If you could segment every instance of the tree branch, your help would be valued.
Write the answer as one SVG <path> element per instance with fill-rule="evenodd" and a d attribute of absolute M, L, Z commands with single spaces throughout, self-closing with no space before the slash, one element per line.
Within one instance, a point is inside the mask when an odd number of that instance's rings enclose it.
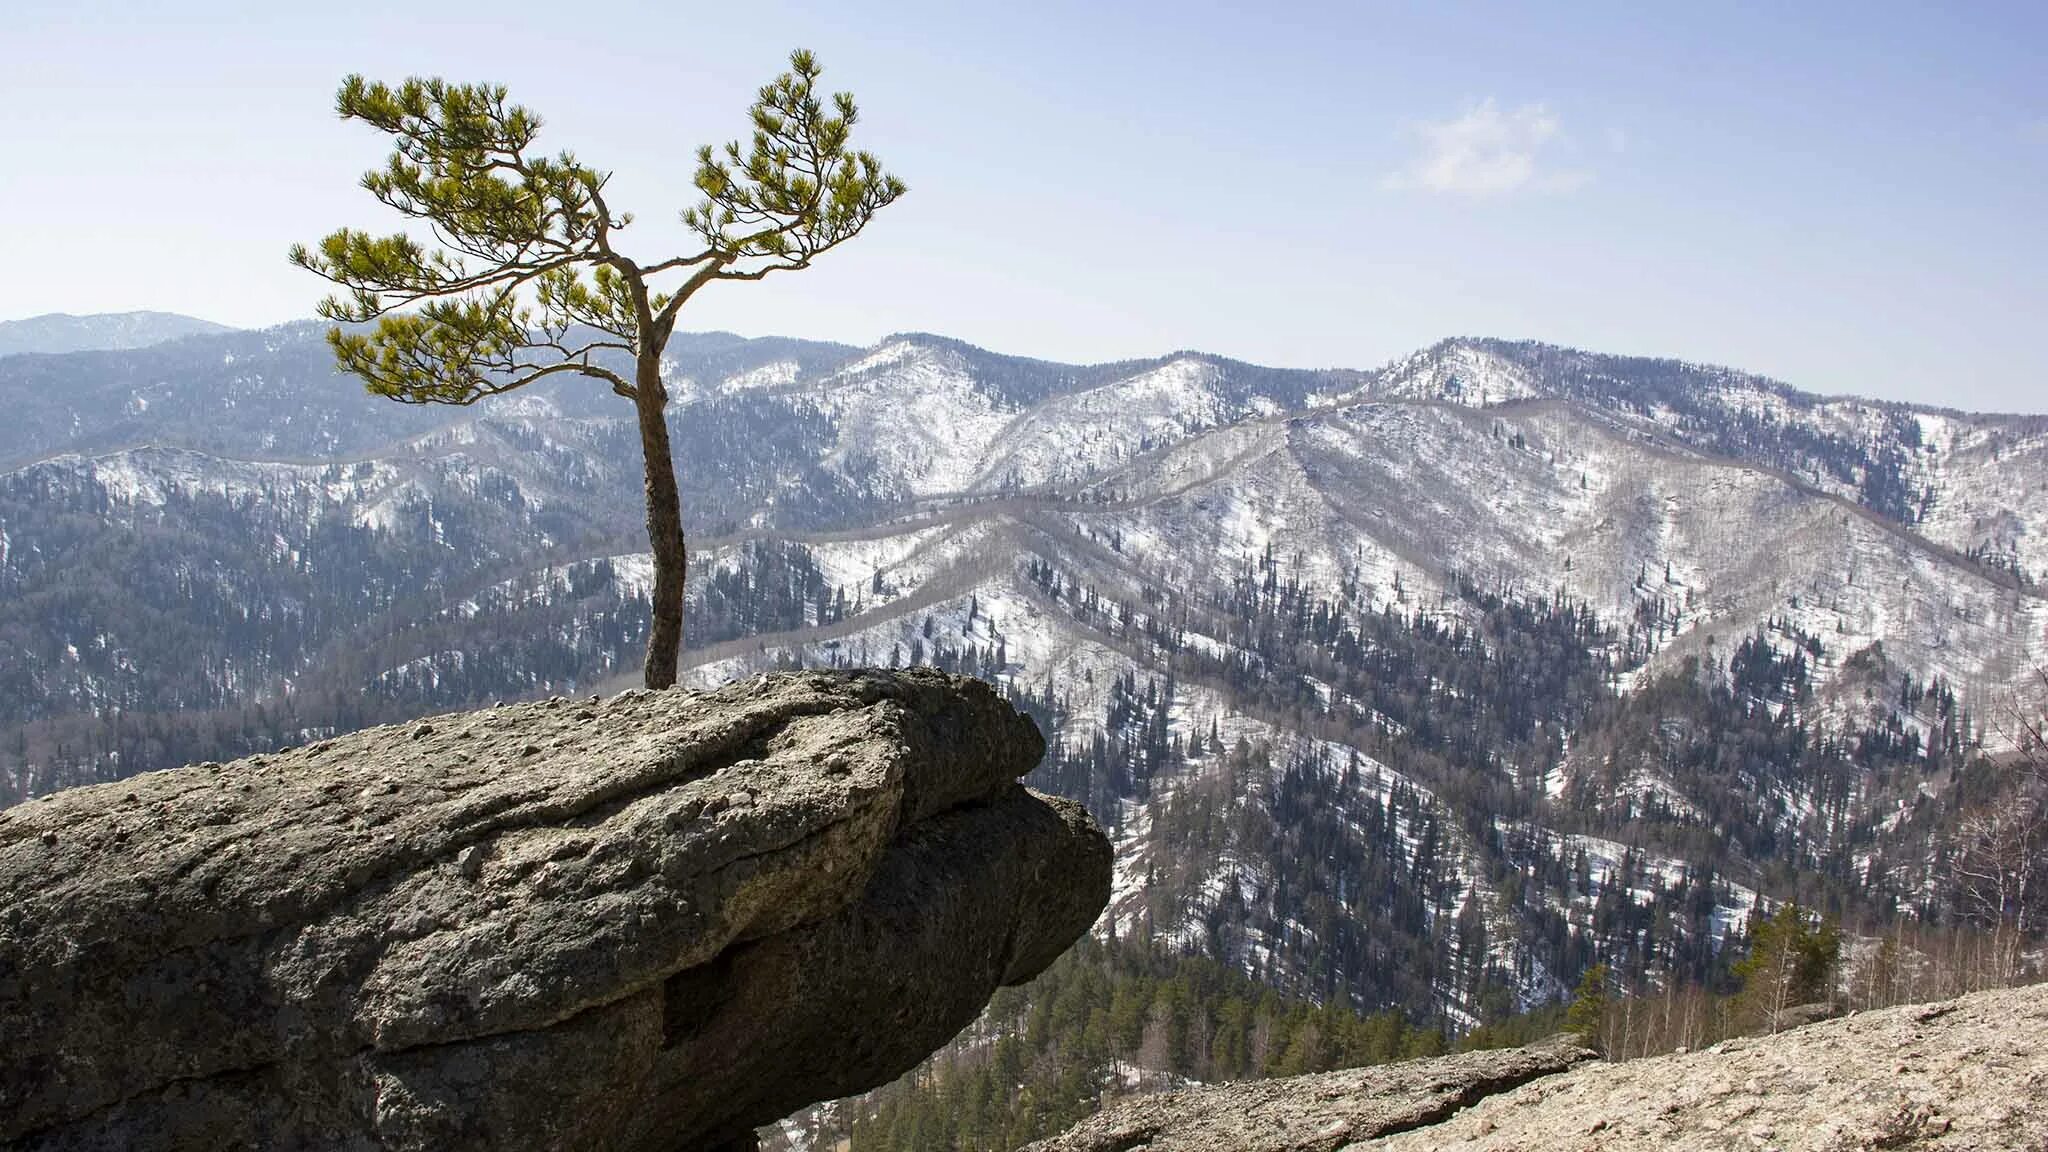
<path fill-rule="evenodd" d="M 342 118 L 362 121 L 391 137 L 389 160 L 360 181 L 376 200 L 432 233 L 426 245 L 401 232 L 384 236 L 341 228 L 310 248 L 295 245 L 290 259 L 340 289 L 319 304 L 320 315 L 342 324 L 376 324 L 370 333 L 333 328 L 328 334 L 340 367 L 363 378 L 373 392 L 406 402 L 468 404 L 566 371 L 604 380 L 619 394 L 645 404 L 666 394 L 649 365 L 670 339 L 682 307 L 714 280 L 761 280 L 772 272 L 798 270 L 855 235 L 905 188 L 870 155 L 848 148 L 857 109 L 847 93 L 824 99 L 815 86 L 821 70 L 810 53 L 798 51 L 789 70 L 761 89 L 751 109 L 751 147 L 701 148 L 695 183 L 705 200 L 682 215 L 706 246 L 644 267 L 616 248 L 616 235 L 633 217 L 612 212 L 605 193 L 610 176 L 582 164 L 570 153 L 535 154 L 540 118 L 509 101 L 504 87 L 414 78 L 394 87 L 349 76 L 336 96 Z M 639 362 L 633 380 L 591 361 L 598 352 L 634 355 Z M 672 295 L 653 292 L 649 278 L 686 269 L 688 274 Z M 595 338 L 570 338 L 575 327 L 594 330 Z M 535 364 L 544 355 L 559 356 L 560 363 Z"/>
<path fill-rule="evenodd" d="M 568 361 L 563 361 L 540 367 L 524 375 L 499 384 L 479 386 L 465 396 L 454 398 L 419 396 L 403 392 L 387 393 L 389 398 L 401 403 L 418 405 L 441 404 L 452 406 L 469 406 L 485 398 L 511 392 L 549 376 L 572 372 L 607 381 L 614 392 L 631 399 L 635 394 L 632 385 L 617 374 L 600 366 Z"/>
<path fill-rule="evenodd" d="M 719 254 L 715 249 L 706 249 L 705 251 L 689 256 L 674 257 L 642 269 L 644 275 L 652 276 L 683 267 L 693 266 L 717 258 Z"/>

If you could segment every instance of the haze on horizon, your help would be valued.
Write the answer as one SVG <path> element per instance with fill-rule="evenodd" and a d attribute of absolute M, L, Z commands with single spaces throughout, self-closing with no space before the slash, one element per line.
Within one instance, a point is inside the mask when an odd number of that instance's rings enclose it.
<path fill-rule="evenodd" d="M 284 263 L 285 248 L 346 224 L 388 232 L 397 223 L 354 184 L 385 152 L 378 134 L 334 118 L 331 93 L 343 73 L 501 81 L 548 122 L 541 143 L 615 172 L 612 202 L 636 213 L 629 251 L 680 249 L 694 147 L 740 135 L 745 102 L 799 44 L 819 52 L 830 84 L 860 97 L 863 140 L 912 186 L 863 238 L 802 275 L 705 293 L 684 315 L 685 327 L 870 343 L 891 331 L 930 330 L 1010 353 L 1073 361 L 1144 357 L 1188 347 L 1273 365 L 1370 367 L 1449 335 L 1489 335 L 1728 364 L 1806 388 L 1987 410 L 2048 411 L 2048 351 L 2034 331 L 2047 308 L 2048 11 L 2015 2 L 1946 13 L 1888 5 L 1811 4 L 1796 11 L 1643 11 L 1616 4 L 1527 8 L 1305 4 L 1279 15 L 1147 0 L 1105 12 L 1067 2 L 988 12 L 905 2 L 855 15 L 827 6 L 618 5 L 586 23 L 516 0 L 473 22 L 377 2 L 332 15 L 205 0 L 169 16 L 142 4 L 67 5 L 29 0 L 4 18 L 11 46 L 0 145 L 14 161 L 0 187 L 0 258 L 18 274 L 0 282 L 0 318 L 157 308 L 252 327 L 308 316 L 323 285 Z"/>

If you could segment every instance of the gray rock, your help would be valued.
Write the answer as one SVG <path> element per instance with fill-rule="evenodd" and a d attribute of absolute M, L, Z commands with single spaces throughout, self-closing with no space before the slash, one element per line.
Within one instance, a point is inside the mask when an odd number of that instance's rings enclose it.
<path fill-rule="evenodd" d="M 1122 1100 L 1061 1136 L 1027 1146 L 1026 1152 L 1286 1152 L 1332 1152 L 1360 1140 L 1432 1124 L 1490 1094 L 1503 1091 L 1595 1058 L 1593 1051 L 1562 1039 L 1524 1049 L 1476 1052 L 1447 1057 L 1289 1078 L 1214 1085 Z"/>
<path fill-rule="evenodd" d="M 538 702 L 372 730 L 275 755 L 142 776 L 0 812 L 0 1139 L 6 1149 L 439 1148 L 685 1149 L 719 1146 L 810 1101 L 867 1089 L 899 1075 L 972 1020 L 997 985 L 1030 978 L 1087 928 L 1109 894 L 1109 846 L 1078 807 L 1029 794 L 1016 783 L 1043 750 L 1037 730 L 977 682 L 915 671 L 782 675 L 706 694 L 630 692 L 601 703 Z"/>
<path fill-rule="evenodd" d="M 1943 1003 L 1862 1013 L 1764 1037 L 1727 1041 L 1696 1053 L 1584 1067 L 1493 1098 L 1439 1126 L 1365 1146 L 1390 1150 L 1567 1148 L 1592 1150 L 1777 1148 L 1787 1152 L 1887 1148 L 2038 1150 L 2048 1147 L 2048 985 L 1975 994 Z"/>
<path fill-rule="evenodd" d="M 1943 1003 L 1864 1013 L 1762 1037 L 1727 1041 L 1700 1052 L 1614 1064 L 1592 1061 L 1590 1052 L 1564 1039 L 1521 1051 L 1476 1053 L 1347 1072 L 1213 1086 L 1121 1101 L 1060 1137 L 1029 1146 L 1028 1152 L 1412 1152 L 1559 1149 L 1599 1152 L 1773 1148 L 1788 1152 L 1845 1152 L 1852 1149 L 2040 1150 L 2048 1147 L 2048 984 L 1979 994 Z"/>
<path fill-rule="evenodd" d="M 1842 1013 L 1835 1006 L 1825 1002 L 1815 1002 L 1788 1007 L 1778 1011 L 1773 1018 L 1773 1032 L 1802 1027 L 1838 1017 Z"/>

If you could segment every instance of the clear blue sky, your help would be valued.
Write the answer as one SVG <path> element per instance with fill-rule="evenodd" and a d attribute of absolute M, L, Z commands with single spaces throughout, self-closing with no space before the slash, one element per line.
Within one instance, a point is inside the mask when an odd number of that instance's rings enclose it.
<path fill-rule="evenodd" d="M 321 285 L 284 264 L 285 247 L 342 225 L 393 226 L 352 182 L 384 154 L 375 133 L 332 116 L 331 91 L 344 72 L 501 80 L 549 122 L 542 140 L 616 172 L 612 201 L 639 214 L 633 237 L 651 255 L 676 246 L 695 145 L 737 135 L 748 98 L 798 44 L 818 50 L 832 83 L 861 97 L 863 137 L 913 188 L 855 244 L 806 273 L 700 296 L 685 326 L 870 342 L 893 330 L 933 330 L 1004 351 L 1086 361 L 1193 347 L 1276 365 L 1368 367 L 1449 334 L 1495 335 L 1729 363 L 1809 387 L 1983 408 L 2048 410 L 2048 4 L 1558 4 L 848 3 L 142 4 L 14 0 L 0 19 L 0 315 L 162 308 L 250 326 L 308 315 Z"/>

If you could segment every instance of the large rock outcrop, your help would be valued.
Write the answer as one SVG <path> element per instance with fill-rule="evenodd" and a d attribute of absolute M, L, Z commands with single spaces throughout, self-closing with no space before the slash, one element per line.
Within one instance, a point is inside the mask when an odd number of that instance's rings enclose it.
<path fill-rule="evenodd" d="M 1456 1149 L 1478 1152 L 1779 1149 L 1783 1152 L 1846 1152 L 1864 1149 L 2048 1150 L 2048 985 L 1976 994 L 1949 1002 L 1864 1013 L 1768 1036 L 1728 1041 L 1700 1052 L 1612 1064 L 1580 1061 L 1588 1054 L 1565 1044 L 1505 1053 L 1478 1053 L 1342 1073 L 1211 1087 L 1122 1102 L 1060 1137 L 1031 1146 L 1034 1152 L 1330 1152 L 1340 1149 L 1416 1152 Z"/>
<path fill-rule="evenodd" d="M 978 682 L 915 671 L 780 675 L 706 694 L 628 692 L 599 704 L 552 700 L 375 729 L 279 754 L 169 771 L 59 794 L 0 814 L 0 1147 L 18 1149 L 404 1148 L 654 1150 L 751 1146 L 751 1129 L 809 1102 L 865 1090 L 899 1075 L 973 1019 L 996 986 L 1030 978 L 1087 928 L 1108 897 L 1109 846 L 1079 807 L 1026 792 L 1017 782 L 1043 751 L 1037 729 Z"/>

